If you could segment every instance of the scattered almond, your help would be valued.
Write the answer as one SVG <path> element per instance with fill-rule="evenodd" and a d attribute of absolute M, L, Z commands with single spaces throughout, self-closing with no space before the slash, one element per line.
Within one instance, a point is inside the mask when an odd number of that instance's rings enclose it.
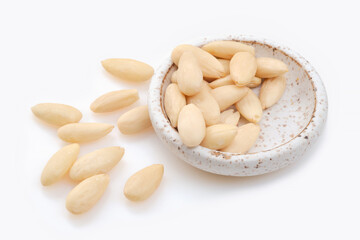
<path fill-rule="evenodd" d="M 106 135 L 112 131 L 114 125 L 102 123 L 70 123 L 59 128 L 58 131 L 58 137 L 67 142 L 77 143 L 93 141 L 105 136 Z"/>
<path fill-rule="evenodd" d="M 93 112 L 100 113 L 109 112 L 117 110 L 128 106 L 132 104 L 138 100 L 139 98 L 138 91 L 135 89 L 129 89 L 127 90 L 123 90 L 113 91 L 105 94 L 96 99 L 91 105 L 90 108 Z"/>
<path fill-rule="evenodd" d="M 67 124 L 70 123 L 75 123 L 79 121 L 82 117 L 82 116 L 81 112 L 77 109 L 71 106 L 63 104 L 53 103 L 41 103 L 36 105 L 31 108 L 32 111 L 35 116 L 49 124 L 58 126 L 62 126 Z"/>
<path fill-rule="evenodd" d="M 151 123 L 148 111 L 148 107 L 147 105 L 143 105 L 132 109 L 120 116 L 117 123 L 119 129 L 121 133 L 128 135 L 137 133 L 151 126 L 152 126 Z"/>
<path fill-rule="evenodd" d="M 109 171 L 120 161 L 124 154 L 124 148 L 115 146 L 113 147 L 108 147 L 96 150 L 85 155 L 79 158 L 74 164 L 71 168 L 69 174 L 70 178 L 76 181 L 81 181 L 85 179 L 94 175 L 99 174 L 105 173 Z"/>
<path fill-rule="evenodd" d="M 135 82 L 140 82 L 148 80 L 153 76 L 154 72 L 153 68 L 149 65 L 145 63 L 136 60 L 130 59 L 111 58 L 113 59 L 108 59 L 101 61 L 102 65 L 106 71 L 115 76 L 123 80 Z"/>
<path fill-rule="evenodd" d="M 164 166 L 161 164 L 154 164 L 139 171 L 130 177 L 127 181 L 124 188 L 124 194 L 129 200 L 134 201 L 141 201 L 145 200 L 150 197 L 160 184 L 163 176 L 164 170 Z"/>
<path fill-rule="evenodd" d="M 105 191 L 108 185 L 109 181 L 109 176 L 106 174 L 99 174 L 86 179 L 78 184 L 68 195 L 66 199 L 66 207 L 71 213 L 76 214 L 81 214 L 89 210 L 98 202 Z"/>
<path fill-rule="evenodd" d="M 56 182 L 62 178 L 68 171 L 76 160 L 78 156 L 80 149 L 80 148 L 79 144 L 74 143 L 66 146 L 62 148 L 53 155 L 47 163 L 42 173 L 41 178 L 41 182 L 43 186 L 48 186 Z"/>

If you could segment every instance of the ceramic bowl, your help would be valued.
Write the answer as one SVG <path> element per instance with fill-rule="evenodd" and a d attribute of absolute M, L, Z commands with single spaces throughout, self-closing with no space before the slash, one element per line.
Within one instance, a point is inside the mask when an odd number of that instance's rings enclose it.
<path fill-rule="evenodd" d="M 291 49 L 271 41 L 261 38 L 239 35 L 231 35 L 217 38 L 204 38 L 188 44 L 199 46 L 217 40 L 231 40 L 240 41 L 255 47 L 257 56 L 271 57 L 279 59 L 288 64 L 287 85 L 284 94 L 278 103 L 263 112 L 263 116 L 260 122 L 261 132 L 259 137 L 255 144 L 249 152 L 243 155 L 212 150 L 201 146 L 190 148 L 183 144 L 177 131 L 171 126 L 164 110 L 163 100 L 166 87 L 169 85 L 171 73 L 177 68 L 169 56 L 157 70 L 151 81 L 148 98 L 149 112 L 153 126 L 159 138 L 176 156 L 195 167 L 205 171 L 217 174 L 233 176 L 250 176 L 263 174 L 274 171 L 284 167 L 301 158 L 319 136 L 327 116 L 327 97 L 325 88 L 318 74 L 308 61 Z M 253 89 L 257 94 L 259 89 Z"/>

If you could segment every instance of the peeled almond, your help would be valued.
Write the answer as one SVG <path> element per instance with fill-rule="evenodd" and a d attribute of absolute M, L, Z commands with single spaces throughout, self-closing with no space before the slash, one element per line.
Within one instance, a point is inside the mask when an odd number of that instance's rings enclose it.
<path fill-rule="evenodd" d="M 211 93 L 214 97 L 219 105 L 220 109 L 220 111 L 222 111 L 226 109 L 240 100 L 246 95 L 249 89 L 246 87 L 238 87 L 234 85 L 227 85 L 225 86 L 219 87 L 212 90 L 211 89 Z"/>
<path fill-rule="evenodd" d="M 90 108 L 93 112 L 100 113 L 109 112 L 117 110 L 128 106 L 132 104 L 138 100 L 139 98 L 138 91 L 135 89 L 127 89 L 129 90 L 125 90 L 113 91 L 105 94 L 96 99 L 91 105 Z"/>
<path fill-rule="evenodd" d="M 222 149 L 220 151 L 227 152 L 244 154 L 249 151 L 256 141 L 259 135 L 260 131 L 260 127 L 257 125 L 252 123 L 248 123 L 238 128 L 237 133 L 232 143 L 228 146 Z"/>
<path fill-rule="evenodd" d="M 209 82 L 209 86 L 214 89 L 215 88 L 216 88 L 227 85 L 234 85 L 234 81 L 232 79 L 230 75 L 228 75 L 222 78 L 220 78 L 211 82 L 210 84 Z"/>
<path fill-rule="evenodd" d="M 186 99 L 179 89 L 178 85 L 174 83 L 171 83 L 166 89 L 165 93 L 164 102 L 165 111 L 173 127 L 177 127 L 178 117 L 181 110 L 186 104 Z"/>
<path fill-rule="evenodd" d="M 259 96 L 262 108 L 262 109 L 266 109 L 272 106 L 279 101 L 283 94 L 286 88 L 286 77 L 282 74 L 281 76 L 273 78 L 267 79 L 264 81 L 261 87 Z"/>
<path fill-rule="evenodd" d="M 164 170 L 164 166 L 161 164 L 154 164 L 139 171 L 130 177 L 127 181 L 124 188 L 124 194 L 129 200 L 134 201 L 141 201 L 145 200 L 151 196 L 160 184 L 163 176 Z"/>
<path fill-rule="evenodd" d="M 140 82 L 148 80 L 153 76 L 154 72 L 153 68 L 149 65 L 145 63 L 136 60 L 130 59 L 111 58 L 113 59 L 108 59 L 101 61 L 102 65 L 106 71 L 115 76 L 123 80 L 135 82 Z"/>
<path fill-rule="evenodd" d="M 177 71 L 174 71 L 171 76 L 171 82 L 173 83 L 177 83 Z"/>
<path fill-rule="evenodd" d="M 214 56 L 205 51 L 198 47 L 197 47 L 190 45 L 184 44 L 176 47 L 173 51 L 171 57 L 173 62 L 177 65 L 178 65 L 180 57 L 184 52 L 188 51 L 192 52 L 195 56 L 199 64 L 202 71 L 204 77 L 209 78 L 219 78 L 225 75 L 223 66 L 222 65 Z"/>
<path fill-rule="evenodd" d="M 66 207 L 71 213 L 76 214 L 81 214 L 89 210 L 99 201 L 106 189 L 108 185 L 109 181 L 109 176 L 106 174 L 99 174 L 86 179 L 79 183 L 76 187 L 71 190 L 66 199 Z"/>
<path fill-rule="evenodd" d="M 254 47 L 247 45 L 237 41 L 213 41 L 203 46 L 202 49 L 217 57 L 227 59 L 231 59 L 235 53 L 239 52 L 248 52 L 253 55 L 255 55 L 255 51 Z"/>
<path fill-rule="evenodd" d="M 108 172 L 120 161 L 124 154 L 124 148 L 115 146 L 113 147 L 108 147 L 96 150 L 85 155 L 79 158 L 74 164 L 71 168 L 69 174 L 70 178 L 76 181 L 81 181 L 94 175 Z"/>
<path fill-rule="evenodd" d="M 81 112 L 77 109 L 71 106 L 63 104 L 53 103 L 43 103 L 35 105 L 31 109 L 32 111 L 35 116 L 49 124 L 58 126 L 62 126 L 71 123 L 79 122 L 82 117 L 82 116 Z"/>
<path fill-rule="evenodd" d="M 184 94 L 188 96 L 192 96 L 198 93 L 200 90 L 203 80 L 203 76 L 199 65 L 197 60 L 195 56 L 192 52 L 188 51 L 184 52 L 181 56 L 178 64 L 178 68 L 176 76 L 177 76 L 177 81 L 180 91 Z"/>
<path fill-rule="evenodd" d="M 288 72 L 288 68 L 286 64 L 280 60 L 274 58 L 264 57 L 260 57 L 256 59 L 257 65 L 256 76 L 260 78 L 271 78 L 279 76 L 287 72 Z"/>
<path fill-rule="evenodd" d="M 207 81 L 204 80 L 203 83 L 202 87 L 203 87 L 208 91 L 210 92 L 212 89 Z"/>
<path fill-rule="evenodd" d="M 80 149 L 80 148 L 79 144 L 74 143 L 66 146 L 62 148 L 53 155 L 48 162 L 45 167 L 42 173 L 41 178 L 41 182 L 43 186 L 48 186 L 56 182 L 62 178 L 68 171 L 76 160 L 78 156 Z"/>
<path fill-rule="evenodd" d="M 206 126 L 204 118 L 202 113 L 200 109 L 193 104 L 189 104 L 184 106 L 180 112 L 178 120 L 178 131 L 181 139 L 184 144 L 189 147 L 193 147 L 197 146 L 201 143 L 205 136 Z"/>
<path fill-rule="evenodd" d="M 137 133 L 151 126 L 152 125 L 150 119 L 148 111 L 148 107 L 149 106 L 145 105 L 144 106 L 140 106 L 132 109 L 120 116 L 117 123 L 119 129 L 121 133 L 128 135 Z"/>
<path fill-rule="evenodd" d="M 226 124 L 215 124 L 217 125 L 213 125 L 206 128 L 206 134 L 204 139 L 201 143 L 201 146 L 216 150 L 221 149 L 227 146 L 232 142 L 236 135 L 237 131 L 237 127 L 232 125 Z"/>
<path fill-rule="evenodd" d="M 112 131 L 114 125 L 102 123 L 72 123 L 70 124 L 65 125 L 58 129 L 58 137 L 67 142 L 79 143 L 93 141 L 103 137 Z"/>
<path fill-rule="evenodd" d="M 241 99 L 240 101 L 235 104 L 236 109 L 239 111 L 242 116 L 250 122 L 257 123 L 261 120 L 262 114 L 262 108 L 261 103 L 259 99 L 255 93 L 250 89 L 249 90 L 246 96 Z"/>
<path fill-rule="evenodd" d="M 256 59 L 254 55 L 250 53 L 246 52 L 237 52 L 233 57 L 230 62 L 230 74 L 232 79 L 237 86 L 245 86 L 250 83 L 253 78 L 255 75 L 257 67 L 256 63 Z"/>
<path fill-rule="evenodd" d="M 222 123 L 237 126 L 240 118 L 240 113 L 237 111 L 234 112 L 234 109 L 228 109 L 220 114 L 220 123 Z"/>
<path fill-rule="evenodd" d="M 259 86 L 260 86 L 262 80 L 260 79 L 262 78 L 254 77 L 253 77 L 250 83 L 249 82 L 246 86 L 250 88 L 255 88 Z"/>
<path fill-rule="evenodd" d="M 220 109 L 218 104 L 214 97 L 212 95 L 204 84 L 201 89 L 201 91 L 197 94 L 191 97 L 187 97 L 187 104 L 192 103 L 198 107 L 201 111 L 205 120 L 206 125 L 213 125 L 219 122 L 220 118 Z"/>
<path fill-rule="evenodd" d="M 218 59 L 218 60 L 222 65 L 224 69 L 224 74 L 225 76 L 230 74 L 230 60 L 224 59 Z"/>

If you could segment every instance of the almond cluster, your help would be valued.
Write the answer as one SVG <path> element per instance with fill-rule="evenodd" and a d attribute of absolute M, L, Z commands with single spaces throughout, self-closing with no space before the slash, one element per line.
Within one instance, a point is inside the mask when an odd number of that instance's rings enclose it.
<path fill-rule="evenodd" d="M 171 74 L 171 82 L 166 89 L 164 100 L 165 110 L 171 124 L 179 133 L 181 139 L 186 146 L 193 147 L 200 145 L 207 148 L 227 152 L 245 154 L 253 146 L 259 135 L 260 131 L 259 123 L 261 119 L 263 110 L 269 108 L 279 101 L 286 88 L 286 79 L 285 74 L 288 70 L 287 64 L 278 59 L 266 57 L 255 57 L 255 47 L 236 41 L 215 41 L 205 45 L 200 48 L 192 45 L 179 45 L 172 52 L 172 60 L 178 69 Z M 239 120 L 242 115 L 249 123 L 239 126 Z M 259 97 L 255 94 L 251 88 L 261 87 Z"/>

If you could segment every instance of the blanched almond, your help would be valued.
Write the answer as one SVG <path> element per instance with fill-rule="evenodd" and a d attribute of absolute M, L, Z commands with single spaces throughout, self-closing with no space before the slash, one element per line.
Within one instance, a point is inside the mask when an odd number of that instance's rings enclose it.
<path fill-rule="evenodd" d="M 151 126 L 151 123 L 148 111 L 148 107 L 149 106 L 145 105 L 143 106 L 139 106 L 130 110 L 119 117 L 118 122 L 117 122 L 120 132 L 127 135 L 137 133 Z"/>
<path fill-rule="evenodd" d="M 184 94 L 188 96 L 192 96 L 198 93 L 200 90 L 203 80 L 203 76 L 199 65 L 197 60 L 195 56 L 192 52 L 188 51 L 184 52 L 181 56 L 178 64 L 178 68 L 176 76 L 177 76 L 177 81 L 180 91 Z"/>
<path fill-rule="evenodd" d="M 194 147 L 199 145 L 205 136 L 206 124 L 202 113 L 200 109 L 193 104 L 185 105 L 180 112 L 178 120 L 178 131 L 181 139 L 184 144 L 189 147 Z"/>
<path fill-rule="evenodd" d="M 224 69 L 224 76 L 229 75 L 230 73 L 230 60 L 224 59 L 218 59 L 218 60 L 222 65 Z"/>
<path fill-rule="evenodd" d="M 58 126 L 62 126 L 69 123 L 74 123 L 79 121 L 82 117 L 82 115 L 80 111 L 73 107 L 68 105 L 55 103 L 43 103 L 33 106 L 31 109 L 34 115 L 40 119 L 50 124 Z"/>
<path fill-rule="evenodd" d="M 250 88 L 254 88 L 258 87 L 261 83 L 262 79 L 261 81 L 261 78 L 255 77 L 253 77 L 250 83 L 249 82 L 246 86 Z"/>
<path fill-rule="evenodd" d="M 100 199 L 105 191 L 108 185 L 109 181 L 109 176 L 106 174 L 99 174 L 101 175 L 96 175 L 86 179 L 78 184 L 68 195 L 66 199 L 66 207 L 71 213 L 76 214 L 80 214 L 86 212 L 92 208 Z"/>
<path fill-rule="evenodd" d="M 256 59 L 255 56 L 250 53 L 246 52 L 237 52 L 233 57 L 230 62 L 230 74 L 232 79 L 237 86 L 245 86 L 250 83 L 253 78 L 255 75 L 257 67 L 256 63 Z"/>
<path fill-rule="evenodd" d="M 256 141 L 259 135 L 260 131 L 260 127 L 257 125 L 252 123 L 248 123 L 238 128 L 237 133 L 234 139 L 230 145 L 222 149 L 220 151 L 227 152 L 244 154 L 249 151 Z"/>
<path fill-rule="evenodd" d="M 218 57 L 226 59 L 231 59 L 235 53 L 239 52 L 248 52 L 253 55 L 255 55 L 255 51 L 254 47 L 247 45 L 237 41 L 213 41 L 203 46 L 202 49 L 217 57 Z"/>
<path fill-rule="evenodd" d="M 173 83 L 177 83 L 177 70 L 173 72 L 171 76 L 171 82 Z"/>
<path fill-rule="evenodd" d="M 96 99 L 91 105 L 90 108 L 93 112 L 100 113 L 109 112 L 117 110 L 128 106 L 135 102 L 139 99 L 138 91 L 135 89 L 130 89 L 126 90 L 123 90 L 113 91 L 105 94 Z"/>
<path fill-rule="evenodd" d="M 177 65 L 178 65 L 180 57 L 184 52 L 189 51 L 193 53 L 197 59 L 198 62 L 200 66 L 204 77 L 209 78 L 217 78 L 221 77 L 225 75 L 223 66 L 222 65 L 215 57 L 200 48 L 191 45 L 183 44 L 185 45 L 180 45 L 175 48 L 172 53 L 171 57 L 173 62 Z"/>
<path fill-rule="evenodd" d="M 208 90 L 206 86 L 206 84 L 203 84 L 201 89 L 199 93 L 191 97 L 187 97 L 187 104 L 192 103 L 196 105 L 201 111 L 205 120 L 207 126 L 208 125 L 212 125 L 218 123 L 220 119 L 220 110 L 219 106 L 217 102 L 210 92 Z"/>
<path fill-rule="evenodd" d="M 173 83 L 166 88 L 166 90 L 164 100 L 164 105 L 166 113 L 173 127 L 177 127 L 178 117 L 181 110 L 186 104 L 186 100 L 185 96 L 181 93 L 177 84 Z"/>
<path fill-rule="evenodd" d="M 71 168 L 69 174 L 70 178 L 76 181 L 81 181 L 94 175 L 99 174 L 105 173 L 109 171 L 120 161 L 124 154 L 124 148 L 115 146 L 113 147 L 108 147 L 96 150 L 85 155 L 79 158 L 74 164 Z"/>
<path fill-rule="evenodd" d="M 263 109 L 269 108 L 279 101 L 285 90 L 286 86 L 286 78 L 283 74 L 281 76 L 273 78 L 267 79 L 264 81 L 261 87 L 259 96 L 262 108 Z"/>
<path fill-rule="evenodd" d="M 215 80 L 210 83 L 209 84 L 210 87 L 214 89 L 215 88 L 216 88 L 227 85 L 233 85 L 235 84 L 230 75 L 227 76 L 216 80 Z M 261 79 L 257 77 L 253 77 L 250 83 L 245 86 L 252 88 L 258 87 L 261 83 Z"/>
<path fill-rule="evenodd" d="M 203 87 L 209 92 L 213 89 L 210 87 L 208 82 L 204 80 L 203 81 L 202 87 Z"/>
<path fill-rule="evenodd" d="M 142 201 L 146 199 L 152 195 L 154 191 L 158 188 L 162 179 L 164 171 L 164 166 L 161 164 L 154 164 L 147 167 L 137 172 L 128 179 L 125 185 L 124 190 L 124 194 L 129 200 L 134 201 Z"/>
<path fill-rule="evenodd" d="M 280 60 L 274 58 L 264 57 L 260 57 L 256 59 L 257 65 L 256 76 L 260 78 L 271 78 L 279 76 L 287 72 L 288 72 L 288 68 L 286 64 Z"/>
<path fill-rule="evenodd" d="M 237 126 L 238 123 L 240 118 L 240 113 L 237 111 L 234 112 L 234 109 L 230 109 L 225 111 L 220 114 L 220 123 L 222 123 Z"/>
<path fill-rule="evenodd" d="M 227 146 L 232 142 L 236 135 L 237 131 L 237 127 L 232 125 L 226 124 L 215 124 L 217 125 L 213 125 L 206 128 L 206 134 L 204 139 L 201 143 L 201 146 L 216 150 L 221 149 Z"/>
<path fill-rule="evenodd" d="M 101 62 L 104 69 L 113 75 L 123 80 L 136 82 L 140 82 L 148 80 L 153 76 L 154 72 L 153 68 L 149 65 L 145 63 L 136 60 L 130 59 L 111 58 L 113 59 L 108 59 L 104 60 Z"/>
<path fill-rule="evenodd" d="M 58 136 L 63 140 L 69 142 L 77 143 L 93 141 L 105 136 L 106 135 L 112 131 L 114 125 L 102 123 L 72 123 L 70 124 L 65 125 L 58 129 Z"/>
<path fill-rule="evenodd" d="M 209 82 L 209 86 L 214 89 L 215 88 L 216 88 L 227 85 L 234 85 L 234 81 L 232 79 L 230 75 L 228 75 L 222 78 L 220 78 L 211 82 L 210 84 Z"/>
<path fill-rule="evenodd" d="M 214 97 L 219 105 L 220 109 L 220 111 L 222 111 L 226 109 L 243 98 L 247 93 L 249 89 L 246 87 L 238 87 L 234 85 L 228 85 L 220 87 L 219 87 L 212 90 L 211 93 Z"/>
<path fill-rule="evenodd" d="M 80 149 L 80 148 L 79 144 L 74 143 L 66 146 L 62 148 L 53 155 L 47 163 L 42 173 L 41 178 L 41 182 L 43 186 L 47 186 L 52 184 L 56 182 L 62 178 L 68 171 L 76 160 L 78 156 Z"/>
<path fill-rule="evenodd" d="M 250 89 L 249 90 L 246 96 L 241 99 L 240 101 L 235 104 L 236 109 L 239 111 L 242 116 L 250 122 L 256 123 L 260 121 L 262 116 L 262 107 L 259 99 L 255 93 Z"/>

